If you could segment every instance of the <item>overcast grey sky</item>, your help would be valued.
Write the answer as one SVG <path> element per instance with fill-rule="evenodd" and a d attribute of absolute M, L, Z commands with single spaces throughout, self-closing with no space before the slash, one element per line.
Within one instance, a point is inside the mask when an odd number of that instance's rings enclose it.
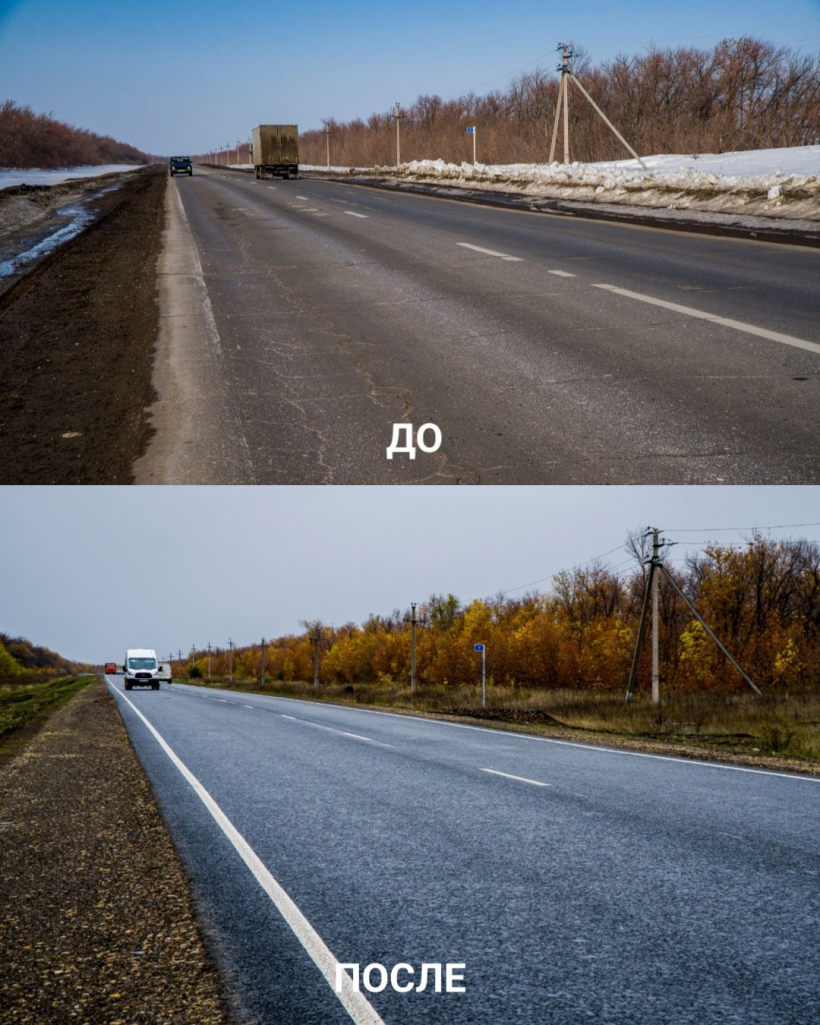
<path fill-rule="evenodd" d="M 153 647 L 163 654 L 196 645 L 226 646 L 229 636 L 239 644 L 300 630 L 299 620 L 318 618 L 335 626 L 423 600 L 432 593 L 451 592 L 466 600 L 528 584 L 618 547 L 629 529 L 652 524 L 677 541 L 738 540 L 743 533 L 714 533 L 715 528 L 820 522 L 820 487 L 505 487 L 501 488 L 301 487 L 147 487 L 0 487 L 0 630 L 54 649 L 66 657 L 95 662 L 119 658 L 129 646 Z M 820 526 L 774 531 L 774 535 L 820 538 Z M 614 567 L 626 557 L 618 550 L 604 560 Z M 671 556 L 678 559 L 694 548 L 681 544 Z"/>

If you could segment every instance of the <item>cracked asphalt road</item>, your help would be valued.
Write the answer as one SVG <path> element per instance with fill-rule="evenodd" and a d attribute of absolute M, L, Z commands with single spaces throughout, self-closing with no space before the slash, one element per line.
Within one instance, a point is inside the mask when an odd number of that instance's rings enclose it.
<path fill-rule="evenodd" d="M 137 482 L 276 483 L 816 483 L 820 476 L 820 288 L 820 251 L 488 208 L 319 180 L 257 181 L 249 174 L 199 169 L 193 177 L 169 182 L 176 220 L 167 231 L 166 247 L 186 238 L 193 266 L 168 274 L 162 324 L 190 326 L 188 366 L 212 364 L 184 405 L 158 380 L 159 403 L 152 409 L 157 435 L 137 470 Z M 444 438 L 438 453 L 386 458 L 393 423 L 438 424 Z M 199 281 L 199 319 L 167 306 L 191 281 Z"/>

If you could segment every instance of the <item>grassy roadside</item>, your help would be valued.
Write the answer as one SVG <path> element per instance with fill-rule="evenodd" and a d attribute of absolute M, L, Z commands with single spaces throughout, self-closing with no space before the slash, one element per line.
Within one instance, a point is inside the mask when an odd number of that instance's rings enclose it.
<path fill-rule="evenodd" d="M 820 693 L 776 694 L 759 697 L 744 693 L 708 692 L 669 692 L 658 706 L 653 706 L 645 694 L 638 694 L 627 707 L 622 693 L 578 691 L 535 691 L 498 687 L 488 687 L 486 708 L 482 708 L 479 687 L 423 688 L 414 695 L 407 686 L 392 684 L 325 685 L 317 692 L 310 683 L 278 681 L 261 686 L 259 681 L 202 680 L 179 681 L 240 691 L 441 718 L 460 718 L 492 727 L 635 750 L 810 773 L 820 775 Z"/>
<path fill-rule="evenodd" d="M 0 768 L 0 820 L 3 826 L 0 859 L 3 898 L 0 902 L 0 948 L 3 952 L 0 1022 L 24 1025 L 65 1025 L 69 1022 L 115 1025 L 223 1025 L 236 1020 L 225 1007 L 216 968 L 197 919 L 188 880 L 115 703 L 98 676 L 67 700 L 49 706 L 48 726 L 30 738 L 14 760 Z"/>
<path fill-rule="evenodd" d="M 0 765 L 19 750 L 57 708 L 76 692 L 86 687 L 96 678 L 92 675 L 58 677 L 39 682 L 19 680 L 0 681 Z"/>

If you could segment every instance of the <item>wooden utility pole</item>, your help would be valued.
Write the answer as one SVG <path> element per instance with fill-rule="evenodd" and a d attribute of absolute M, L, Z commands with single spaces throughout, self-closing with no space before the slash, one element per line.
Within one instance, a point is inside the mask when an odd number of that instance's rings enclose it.
<path fill-rule="evenodd" d="M 314 647 L 314 690 L 319 691 L 319 661 L 321 634 L 319 626 L 317 625 L 311 637 Z"/>
<path fill-rule="evenodd" d="M 261 665 L 260 682 L 264 686 L 266 673 L 265 672 L 265 666 L 266 644 L 264 636 L 262 639 L 261 652 Z"/>
<path fill-rule="evenodd" d="M 229 638 L 229 679 L 232 683 L 233 679 L 233 649 L 234 645 L 231 638 Z"/>
<path fill-rule="evenodd" d="M 415 693 L 417 689 L 416 676 L 416 625 L 417 621 L 416 614 L 416 604 L 412 602 L 411 607 L 411 692 Z"/>
<path fill-rule="evenodd" d="M 326 139 L 326 147 L 327 169 L 330 170 L 330 148 L 329 144 L 330 134 L 330 126 L 326 125 L 325 129 Z"/>
<path fill-rule="evenodd" d="M 660 700 L 659 675 L 659 575 L 657 571 L 659 562 L 659 533 L 658 529 L 653 529 L 652 550 L 652 566 L 654 571 L 652 575 L 652 695 L 651 699 L 653 704 L 658 704 Z"/>

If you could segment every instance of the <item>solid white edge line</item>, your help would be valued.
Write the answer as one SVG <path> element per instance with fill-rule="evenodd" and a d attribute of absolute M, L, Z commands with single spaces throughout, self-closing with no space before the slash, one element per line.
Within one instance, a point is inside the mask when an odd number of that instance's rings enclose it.
<path fill-rule="evenodd" d="M 594 287 L 700 319 L 705 320 L 743 332 L 812 352 L 820 354 L 820 344 L 815 343 L 732 319 L 726 318 L 683 305 L 662 300 L 607 284 L 593 284 Z"/>
<path fill-rule="evenodd" d="M 548 270 L 547 273 L 558 276 L 568 278 L 573 278 L 577 276 L 572 273 L 561 270 Z"/>
<path fill-rule="evenodd" d="M 367 219 L 369 215 L 365 215 L 360 213 L 345 210 L 344 213 L 348 215 L 360 218 Z"/>
<path fill-rule="evenodd" d="M 458 242 L 456 245 L 487 255 L 499 258 L 506 261 L 519 262 L 523 262 L 523 258 L 513 256 L 484 248 L 468 243 Z"/>
<path fill-rule="evenodd" d="M 397 718 L 442 726 L 471 730 L 487 733 L 495 737 L 512 738 L 577 748 L 588 752 L 613 754 L 623 756 L 661 760 L 694 767 L 709 768 L 778 777 L 794 781 L 802 781 L 820 783 L 820 777 L 704 761 L 667 755 L 663 755 L 563 740 L 547 737 L 481 727 L 412 715 L 384 711 L 376 709 L 353 708 L 349 706 L 328 704 L 327 707 L 344 709 L 351 711 Z M 290 701 L 315 708 L 316 703 L 302 699 L 281 697 L 271 695 L 271 700 Z"/>
<path fill-rule="evenodd" d="M 511 774 L 488 768 L 480 768 L 480 771 L 533 785 L 541 787 L 551 787 L 553 784 L 535 780 Z"/>
<path fill-rule="evenodd" d="M 269 897 L 319 969 L 333 991 L 357 1025 L 384 1025 L 383 1020 L 362 993 L 353 989 L 352 981 L 345 971 L 340 972 L 342 991 L 338 993 L 335 988 L 338 961 L 298 907 L 269 871 L 244 838 L 233 825 L 206 789 L 174 752 L 160 734 L 137 707 L 122 693 L 109 683 L 115 694 L 127 703 L 146 726 L 169 758 L 187 781 L 236 850 L 259 884 Z"/>

